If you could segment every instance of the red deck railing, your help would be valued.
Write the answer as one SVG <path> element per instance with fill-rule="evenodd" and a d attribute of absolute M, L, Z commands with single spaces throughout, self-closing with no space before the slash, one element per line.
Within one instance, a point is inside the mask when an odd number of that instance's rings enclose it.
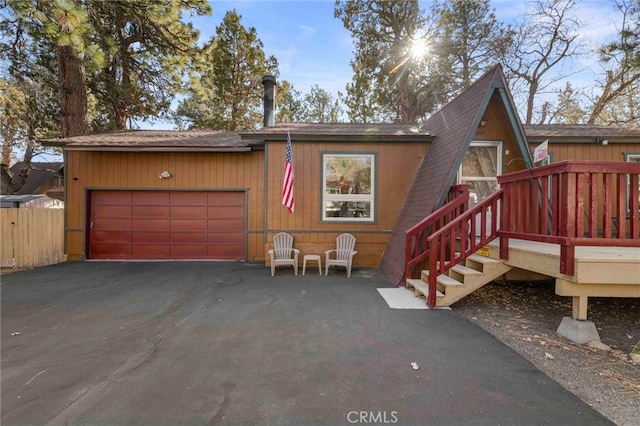
<path fill-rule="evenodd" d="M 468 209 L 468 189 L 463 185 L 453 186 L 446 204 L 406 232 L 405 279 L 411 278 L 414 268 L 428 259 L 429 277 L 428 306 L 435 307 L 437 276 L 447 271 L 496 237 L 500 237 L 500 258 L 507 260 L 509 238 L 555 243 L 561 245 L 560 272 L 569 275 L 574 273 L 575 246 L 607 246 L 640 247 L 640 202 L 639 185 L 640 163 L 566 161 L 551 165 L 512 173 L 498 177 L 501 189 L 471 209 Z"/>
<path fill-rule="evenodd" d="M 560 244 L 561 249 L 560 262 L 560 272 L 569 275 L 574 273 L 575 246 L 603 246 L 640 247 L 639 177 L 640 163 L 563 161 L 552 165 L 516 172 L 497 177 L 504 192 L 504 200 L 501 210 L 500 231 L 500 257 L 508 260 L 508 238 L 514 238 Z"/>

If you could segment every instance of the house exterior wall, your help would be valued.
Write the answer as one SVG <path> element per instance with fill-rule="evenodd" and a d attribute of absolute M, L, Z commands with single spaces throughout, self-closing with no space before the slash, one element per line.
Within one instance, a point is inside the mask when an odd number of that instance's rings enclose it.
<path fill-rule="evenodd" d="M 356 235 L 358 255 L 354 259 L 354 266 L 377 267 L 415 174 L 428 148 L 428 143 L 343 143 L 297 142 L 294 138 L 293 147 L 295 177 L 295 213 L 291 214 L 281 203 L 281 193 L 284 171 L 284 142 L 269 142 L 265 150 L 240 153 L 185 153 L 169 152 L 147 153 L 91 151 L 66 151 L 66 251 L 69 260 L 86 260 L 87 236 L 88 191 L 93 190 L 126 189 L 151 190 L 240 190 L 247 192 L 247 261 L 265 262 L 276 232 L 285 231 L 294 235 L 295 246 L 304 254 L 318 254 L 335 247 L 335 239 L 342 231 Z M 376 155 L 376 214 L 374 223 L 322 223 L 321 216 L 322 156 L 323 152 L 340 153 L 367 153 Z M 172 177 L 161 180 L 158 174 L 167 170 Z"/>
<path fill-rule="evenodd" d="M 526 164 L 518 144 L 512 127 L 509 121 L 507 113 L 503 103 L 494 95 L 487 107 L 484 115 L 487 119 L 487 125 L 483 128 L 478 128 L 475 134 L 475 140 L 480 141 L 486 140 L 491 141 L 499 141 L 503 142 L 503 173 L 511 172 L 526 169 Z"/>
<path fill-rule="evenodd" d="M 397 143 L 365 142 L 347 143 L 298 142 L 292 134 L 292 145 L 295 176 L 295 213 L 290 213 L 281 203 L 281 191 L 284 175 L 285 142 L 268 142 L 267 147 L 268 178 L 267 187 L 266 235 L 264 251 L 267 262 L 266 251 L 272 247 L 273 236 L 282 230 L 291 233 L 294 237 L 294 246 L 301 250 L 301 256 L 305 254 L 319 254 L 323 256 L 324 251 L 335 248 L 335 238 L 343 232 L 351 233 L 357 238 L 356 249 L 358 253 L 354 258 L 354 266 L 377 267 L 395 224 L 402 206 L 419 167 L 428 149 L 428 143 Z M 363 153 L 376 155 L 375 195 L 376 199 L 375 218 L 374 223 L 342 223 L 322 221 L 322 153 L 335 153 L 354 154 Z"/>
<path fill-rule="evenodd" d="M 566 160 L 593 161 L 611 161 L 615 162 L 624 161 L 624 153 L 640 153 L 640 143 L 630 143 L 609 141 L 608 145 L 603 145 L 596 143 L 594 137 L 594 141 L 586 142 L 557 142 L 550 138 L 549 149 L 551 157 L 551 162 L 554 163 Z M 540 142 L 535 143 L 531 143 L 530 147 L 532 151 Z"/>
<path fill-rule="evenodd" d="M 86 218 L 88 206 L 87 191 L 94 189 L 200 190 L 247 190 L 247 261 L 259 260 L 263 259 L 264 197 L 263 175 L 264 171 L 264 152 L 258 151 L 242 153 L 183 153 L 169 152 L 151 153 L 66 151 L 66 201 L 67 205 L 65 230 L 66 240 L 66 251 L 69 260 L 82 260 L 86 258 Z M 159 174 L 164 171 L 170 171 L 171 177 L 167 179 L 160 179 Z"/>

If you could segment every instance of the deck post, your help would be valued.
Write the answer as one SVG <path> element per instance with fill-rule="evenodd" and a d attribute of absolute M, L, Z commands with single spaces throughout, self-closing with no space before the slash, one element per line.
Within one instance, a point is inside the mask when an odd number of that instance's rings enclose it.
<path fill-rule="evenodd" d="M 505 260 L 509 260 L 509 238 L 503 237 L 499 237 L 499 239 L 500 243 L 499 254 L 500 259 Z"/>
<path fill-rule="evenodd" d="M 587 315 L 588 297 L 586 296 L 572 296 L 572 318 L 579 320 L 587 320 Z"/>
<path fill-rule="evenodd" d="M 560 247 L 560 273 L 567 275 L 574 275 L 575 250 L 575 246 L 571 245 L 561 244 Z"/>

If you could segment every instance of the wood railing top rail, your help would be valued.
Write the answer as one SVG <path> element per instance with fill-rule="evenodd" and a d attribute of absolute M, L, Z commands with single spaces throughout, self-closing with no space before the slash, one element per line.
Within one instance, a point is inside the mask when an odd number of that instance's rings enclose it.
<path fill-rule="evenodd" d="M 405 234 L 408 235 L 413 235 L 433 224 L 438 220 L 444 217 L 454 211 L 461 206 L 468 202 L 469 198 L 468 185 L 454 185 L 451 189 L 447 198 L 447 202 L 441 207 L 429 215 L 421 221 L 407 230 Z"/>
<path fill-rule="evenodd" d="M 531 169 L 527 169 L 498 176 L 498 180 L 500 184 L 556 174 L 568 172 L 585 173 L 611 173 L 634 174 L 639 172 L 640 168 L 640 163 L 622 162 L 586 161 L 567 161 L 569 160 Z"/>

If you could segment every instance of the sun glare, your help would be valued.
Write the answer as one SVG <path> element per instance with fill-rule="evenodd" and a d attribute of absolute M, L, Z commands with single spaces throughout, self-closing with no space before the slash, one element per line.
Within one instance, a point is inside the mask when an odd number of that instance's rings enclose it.
<path fill-rule="evenodd" d="M 426 42 L 423 38 L 418 38 L 420 39 L 415 39 L 411 41 L 410 50 L 409 48 L 409 53 L 412 59 L 416 60 L 424 58 L 428 52 L 429 48 L 428 44 Z"/>

